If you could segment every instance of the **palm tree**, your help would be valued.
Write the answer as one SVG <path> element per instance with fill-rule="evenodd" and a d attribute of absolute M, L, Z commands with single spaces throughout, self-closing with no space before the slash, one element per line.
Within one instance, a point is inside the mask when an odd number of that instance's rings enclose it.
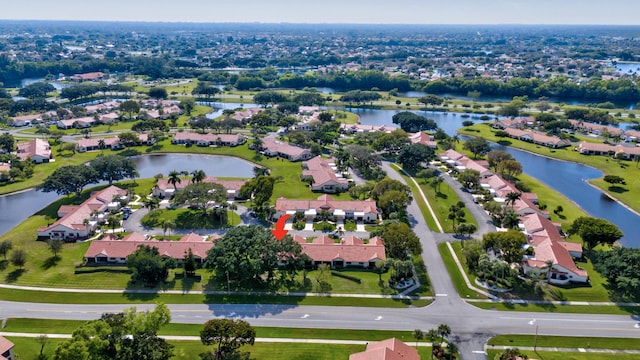
<path fill-rule="evenodd" d="M 446 324 L 440 324 L 438 327 L 437 331 L 441 338 L 441 343 L 444 342 L 445 338 L 447 338 L 451 333 L 451 328 Z"/>
<path fill-rule="evenodd" d="M 447 345 L 447 352 L 449 356 L 449 360 L 450 360 L 454 359 L 454 355 L 458 352 L 458 348 L 456 344 L 452 342 L 449 342 Z"/>
<path fill-rule="evenodd" d="M 192 182 L 195 183 L 199 183 L 203 181 L 206 177 L 204 170 L 193 170 L 195 171 L 191 172 L 192 176 Z"/>
<path fill-rule="evenodd" d="M 424 333 L 421 329 L 414 329 L 413 333 L 412 334 L 413 336 L 416 340 L 416 349 L 418 346 L 418 341 L 424 339 L 425 334 Z"/>
<path fill-rule="evenodd" d="M 165 239 L 167 230 L 172 231 L 170 230 L 175 229 L 175 224 L 173 221 L 166 219 L 162 221 L 163 235 L 163 239 L 164 237 Z"/>
<path fill-rule="evenodd" d="M 437 176 L 431 180 L 431 186 L 435 188 L 434 189 L 438 195 L 440 192 L 440 188 L 443 181 L 443 180 L 441 177 Z M 437 200 L 437 197 L 436 198 Z"/>
<path fill-rule="evenodd" d="M 99 139 L 98 144 L 98 146 L 101 151 L 105 149 L 106 147 L 106 145 L 104 139 Z"/>
<path fill-rule="evenodd" d="M 120 220 L 118 216 L 114 215 L 109 215 L 107 219 L 107 220 L 112 231 L 112 233 L 115 233 L 115 228 L 120 225 Z"/>
<path fill-rule="evenodd" d="M 237 205 L 234 203 L 230 203 L 228 209 L 234 212 L 238 209 Z M 231 216 L 231 226 L 234 226 L 233 220 L 234 218 L 233 213 Z"/>
<path fill-rule="evenodd" d="M 513 191 L 510 191 L 506 196 L 505 203 L 508 207 L 510 203 L 512 208 L 514 207 L 515 201 L 519 200 L 521 198 L 521 194 L 517 192 Z"/>
<path fill-rule="evenodd" d="M 177 185 L 175 184 L 181 183 L 180 173 L 181 175 L 181 173 L 175 170 L 173 170 L 169 173 L 168 178 L 168 183 L 173 185 L 174 186 L 174 190 L 177 190 Z"/>

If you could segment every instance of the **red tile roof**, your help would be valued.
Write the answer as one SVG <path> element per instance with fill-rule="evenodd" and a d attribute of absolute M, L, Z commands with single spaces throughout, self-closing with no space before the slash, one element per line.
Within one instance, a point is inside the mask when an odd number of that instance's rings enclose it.
<path fill-rule="evenodd" d="M 420 360 L 420 357 L 416 349 L 402 342 L 395 338 L 385 340 L 371 343 L 368 343 L 366 351 L 354 354 L 349 357 L 349 360 Z"/>
<path fill-rule="evenodd" d="M 294 240 L 298 242 L 302 246 L 303 252 L 315 261 L 329 262 L 337 260 L 342 260 L 346 262 L 356 262 L 367 263 L 371 261 L 382 260 L 386 260 L 386 251 L 381 239 L 376 237 L 370 240 L 366 245 L 362 239 L 355 237 L 349 237 L 344 239 L 339 243 L 335 243 L 333 239 L 325 235 L 313 239 L 312 243 L 307 243 L 305 238 L 298 236 L 294 236 Z"/>
<path fill-rule="evenodd" d="M 133 233 L 121 240 L 114 240 L 113 237 L 108 237 L 102 240 L 93 240 L 85 254 L 85 258 L 94 258 L 101 255 L 111 258 L 124 258 L 136 251 L 139 246 L 146 245 L 158 248 L 159 253 L 163 256 L 170 257 L 176 259 L 182 259 L 190 248 L 195 257 L 205 259 L 207 251 L 213 247 L 213 242 L 207 241 L 201 236 L 192 233 L 184 236 L 178 241 L 160 241 L 153 239 L 145 240 L 145 235 Z"/>
<path fill-rule="evenodd" d="M 22 143 L 18 143 L 17 148 L 17 154 L 19 158 L 23 161 L 37 155 L 47 158 L 51 158 L 51 153 L 50 146 L 48 142 L 40 139 L 34 139 L 30 141 Z"/>
<path fill-rule="evenodd" d="M 334 200 L 330 195 L 322 195 L 316 200 L 290 200 L 283 197 L 277 199 L 275 206 L 276 211 L 298 210 L 302 211 L 310 209 L 316 209 L 317 211 L 326 210 L 328 211 L 337 209 L 346 210 L 361 211 L 367 213 L 378 214 L 376 202 L 370 199 L 364 200 Z"/>
<path fill-rule="evenodd" d="M 218 180 L 216 177 L 208 176 L 202 181 L 208 183 L 216 183 L 221 185 L 227 190 L 233 190 L 238 191 L 246 182 L 246 180 Z M 159 179 L 156 186 L 162 190 L 170 189 L 174 189 L 174 185 L 170 184 L 167 178 Z M 181 190 L 192 183 L 190 179 L 182 179 L 180 183 L 176 183 L 175 189 Z"/>
<path fill-rule="evenodd" d="M 335 170 L 329 165 L 336 160 L 330 159 L 324 159 L 318 156 L 302 163 L 303 168 L 302 175 L 304 177 L 311 177 L 313 181 L 312 187 L 316 187 L 321 186 L 330 181 L 333 181 L 344 186 L 348 185 L 348 180 L 344 178 L 338 178 Z"/>

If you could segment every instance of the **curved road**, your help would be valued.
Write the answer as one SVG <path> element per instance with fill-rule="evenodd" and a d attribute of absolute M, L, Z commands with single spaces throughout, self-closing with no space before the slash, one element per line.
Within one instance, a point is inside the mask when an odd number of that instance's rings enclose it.
<path fill-rule="evenodd" d="M 451 338 L 458 344 L 462 358 L 466 360 L 485 359 L 484 346 L 489 337 L 499 334 L 530 334 L 583 336 L 594 336 L 640 338 L 640 317 L 624 315 L 605 315 L 511 312 L 502 312 L 480 309 L 466 303 L 457 293 L 437 249 L 437 241 L 450 239 L 450 235 L 433 233 L 429 230 L 414 199 L 408 208 L 409 219 L 423 246 L 423 257 L 437 298 L 432 304 L 423 308 L 386 308 L 247 304 L 243 305 L 211 304 L 169 304 L 174 322 L 183 323 L 203 323 L 212 317 L 242 318 L 257 326 L 323 328 L 411 330 L 419 328 L 426 330 L 437 327 L 441 323 L 448 323 L 453 331 Z M 111 305 L 90 305 L 0 302 L 0 318 L 17 317 L 85 320 L 98 318 L 103 312 L 120 312 L 131 304 Z M 405 182 L 386 162 L 383 166 L 390 177 Z M 150 309 L 155 305 L 136 305 L 140 309 Z M 471 201 L 470 197 L 463 197 L 463 201 Z M 488 227 L 481 227 L 481 231 L 487 231 Z M 478 206 L 468 206 L 472 209 Z"/>

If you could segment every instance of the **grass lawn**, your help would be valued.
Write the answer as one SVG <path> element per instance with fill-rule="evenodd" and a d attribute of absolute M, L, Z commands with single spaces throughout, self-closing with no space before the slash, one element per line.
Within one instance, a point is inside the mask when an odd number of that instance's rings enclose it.
<path fill-rule="evenodd" d="M 460 129 L 459 133 L 463 135 L 477 136 L 481 136 L 490 141 L 498 142 L 503 144 L 553 158 L 580 163 L 600 169 L 607 175 L 616 175 L 625 179 L 627 184 L 620 187 L 614 187 L 600 179 L 590 180 L 589 182 L 595 185 L 613 197 L 623 202 L 636 211 L 640 211 L 640 170 L 635 162 L 623 160 L 619 162 L 604 156 L 595 156 L 583 155 L 574 150 L 574 146 L 561 149 L 553 149 L 514 139 L 508 138 L 500 138 L 495 135 L 495 130 L 485 123 L 480 123 L 467 128 Z"/>
<path fill-rule="evenodd" d="M 479 294 L 472 290 L 467 287 L 463 277 L 458 268 L 451 253 L 445 243 L 438 244 L 438 249 L 448 271 L 452 279 L 453 283 L 457 290 L 459 295 L 463 298 L 472 299 L 482 299 L 487 298 L 483 295 Z M 461 262 L 464 268 L 464 260 L 461 258 Z M 455 243 L 451 245 L 459 245 Z"/>
<path fill-rule="evenodd" d="M 640 315 L 640 307 L 620 306 L 596 305 L 558 305 L 546 304 L 542 305 L 536 304 L 518 304 L 469 302 L 477 307 L 488 310 L 509 311 L 538 312 L 552 312 L 565 313 L 588 314 L 599 314 L 622 315 Z"/>
<path fill-rule="evenodd" d="M 619 354 L 597 353 L 568 353 L 564 352 L 526 351 L 521 351 L 527 355 L 529 359 L 554 360 L 605 360 L 609 359 L 614 360 L 634 360 L 638 358 L 638 354 Z M 493 359 L 503 351 L 499 350 L 493 350 L 487 349 L 488 359 Z"/>
<path fill-rule="evenodd" d="M 418 188 L 416 186 L 411 180 L 409 176 L 408 176 L 398 169 L 395 164 L 391 167 L 395 168 L 409 186 L 411 189 L 414 198 L 418 205 L 426 223 L 430 230 L 437 232 L 439 232 L 436 222 L 432 216 L 426 203 L 423 198 L 419 194 Z"/>
<path fill-rule="evenodd" d="M 267 338 L 325 339 L 377 341 L 385 339 L 395 337 L 402 341 L 408 342 L 415 341 L 411 331 L 331 329 L 299 328 L 264 327 L 253 327 L 256 331 L 256 337 Z M 24 318 L 9 318 L 6 323 L 6 327 L 1 331 L 10 332 L 43 333 L 51 333 L 70 334 L 86 321 L 70 320 L 36 319 Z M 158 334 L 163 335 L 198 336 L 203 324 L 170 323 L 162 327 Z"/>
<path fill-rule="evenodd" d="M 535 340 L 538 347 L 552 347 L 608 349 L 640 350 L 640 343 L 637 339 L 625 338 L 591 337 L 580 337 L 550 336 L 538 335 L 536 340 L 534 336 L 526 335 L 501 335 L 492 338 L 488 342 L 489 345 L 499 345 L 517 347 L 532 347 Z"/>

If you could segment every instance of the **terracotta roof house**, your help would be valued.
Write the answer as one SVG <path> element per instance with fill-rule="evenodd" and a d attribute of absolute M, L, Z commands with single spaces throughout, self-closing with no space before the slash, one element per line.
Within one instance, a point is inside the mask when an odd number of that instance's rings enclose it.
<path fill-rule="evenodd" d="M 302 116 L 302 120 L 296 125 L 296 129 L 301 130 L 311 130 L 317 127 L 320 122 L 319 118 L 320 112 L 314 112 L 309 115 L 304 115 Z"/>
<path fill-rule="evenodd" d="M 530 214 L 520 218 L 521 222 L 520 226 L 527 236 L 529 244 L 534 250 L 533 255 L 529 256 L 525 255 L 523 269 L 526 274 L 535 273 L 540 274 L 548 271 L 548 279 L 550 283 L 563 285 L 571 282 L 584 283 L 588 281 L 588 273 L 583 269 L 577 267 L 573 259 L 582 257 L 582 248 L 581 244 L 564 241 L 559 230 L 559 225 L 553 223 L 544 217 L 538 214 Z M 547 269 L 548 263 L 551 263 L 551 268 Z"/>
<path fill-rule="evenodd" d="M 210 133 L 202 134 L 194 132 L 179 132 L 174 134 L 172 141 L 173 144 L 194 144 L 200 146 L 236 146 L 246 142 L 246 136 L 239 134 L 216 134 Z"/>
<path fill-rule="evenodd" d="M 320 211 L 328 211 L 338 219 L 354 219 L 358 221 L 372 222 L 378 219 L 378 212 L 376 202 L 370 199 L 364 200 L 334 200 L 330 195 L 322 195 L 316 200 L 290 200 L 282 197 L 277 199 L 275 205 L 276 213 L 272 216 L 275 220 L 286 214 L 303 213 L 307 219 L 311 220 L 315 218 Z"/>
<path fill-rule="evenodd" d="M 262 111 L 264 109 L 260 107 L 252 107 L 254 108 L 249 108 L 239 111 L 234 112 L 234 114 L 230 117 L 233 119 L 239 121 L 247 120 L 248 119 Z"/>
<path fill-rule="evenodd" d="M 168 178 L 163 178 L 158 180 L 157 185 L 152 189 L 152 194 L 160 198 L 172 198 L 175 192 L 183 189 L 192 183 L 190 179 L 182 179 L 180 183 L 176 183 L 175 186 L 169 183 Z M 230 200 L 234 200 L 238 197 L 240 188 L 246 183 L 246 180 L 219 180 L 214 177 L 208 176 L 202 181 L 209 183 L 217 183 L 223 186 L 227 191 L 229 201 Z"/>
<path fill-rule="evenodd" d="M 328 193 L 334 193 L 348 189 L 349 183 L 338 171 L 336 167 L 333 159 L 325 159 L 318 156 L 302 162 L 302 175 L 301 177 L 303 181 L 310 181 L 311 190 Z"/>
<path fill-rule="evenodd" d="M 528 198 L 522 196 L 512 204 L 513 209 L 518 215 L 522 216 L 532 214 L 538 214 L 546 218 L 549 218 L 549 214 L 547 210 L 542 210 Z"/>
<path fill-rule="evenodd" d="M 408 135 L 409 139 L 412 144 L 416 144 L 417 143 L 422 144 L 431 148 L 437 148 L 437 144 L 433 136 L 423 132 L 419 132 L 417 133 L 409 133 Z"/>
<path fill-rule="evenodd" d="M 0 336 L 0 360 L 17 360 L 13 351 L 14 345 L 13 343 L 2 336 Z"/>
<path fill-rule="evenodd" d="M 76 150 L 79 152 L 83 152 L 100 150 L 100 141 L 102 140 L 104 143 L 104 149 L 116 150 L 123 148 L 118 137 L 113 137 L 109 138 L 80 138 L 77 143 Z"/>
<path fill-rule="evenodd" d="M 478 172 L 481 179 L 482 178 L 491 176 L 494 174 L 488 168 L 482 165 L 477 161 L 469 159 L 465 157 L 457 161 L 459 165 L 455 167 L 460 171 L 469 170 L 474 170 Z"/>
<path fill-rule="evenodd" d="M 39 228 L 37 234 L 39 240 L 54 239 L 62 239 L 66 241 L 75 241 L 85 239 L 95 231 L 98 223 L 103 223 L 106 218 L 105 212 L 120 209 L 120 202 L 113 200 L 120 199 L 130 200 L 127 191 L 114 186 L 110 186 L 102 190 L 92 193 L 90 197 L 80 205 L 64 205 L 59 208 L 58 213 L 59 220 L 50 225 L 45 227 Z"/>
<path fill-rule="evenodd" d="M 454 150 L 450 149 L 442 153 L 438 154 L 438 156 L 441 160 L 446 162 L 450 164 L 456 164 L 457 161 L 461 159 L 467 157 L 462 154 L 461 154 Z"/>
<path fill-rule="evenodd" d="M 378 237 L 371 238 L 366 245 L 362 239 L 355 237 L 349 237 L 342 240 L 336 244 L 333 239 L 326 235 L 316 238 L 310 243 L 306 242 L 306 239 L 298 235 L 294 235 L 293 239 L 300 244 L 303 252 L 310 257 L 314 265 L 324 264 L 329 264 L 332 268 L 353 267 L 374 268 L 376 260 L 386 260 L 386 252 L 382 240 Z"/>
<path fill-rule="evenodd" d="M 391 338 L 383 341 L 368 343 L 365 351 L 363 352 L 357 353 L 350 355 L 349 360 L 421 360 L 417 350 L 395 338 Z"/>
<path fill-rule="evenodd" d="M 610 135 L 624 135 L 624 130 L 616 127 L 587 122 L 571 119 L 567 121 L 569 121 L 574 128 L 574 129 L 593 134 L 597 135 L 601 135 L 607 131 Z"/>
<path fill-rule="evenodd" d="M 640 140 L 640 131 L 634 130 L 629 130 L 625 131 L 623 138 L 627 141 L 639 142 Z"/>
<path fill-rule="evenodd" d="M 35 163 L 48 163 L 53 157 L 50 146 L 48 142 L 40 139 L 34 139 L 30 141 L 23 143 L 18 143 L 17 148 L 17 155 L 22 162 L 28 159 Z"/>
<path fill-rule="evenodd" d="M 505 131 L 512 138 L 537 144 L 553 148 L 565 147 L 570 145 L 570 141 L 563 140 L 558 137 L 554 136 L 549 136 L 545 134 L 528 130 L 522 130 L 511 128 L 506 128 Z"/>
<path fill-rule="evenodd" d="M 192 233 L 185 235 L 178 241 L 160 241 L 155 239 L 151 239 L 144 235 L 137 233 L 132 233 L 119 240 L 113 236 L 108 236 L 100 240 L 93 240 L 91 243 L 84 256 L 85 263 L 110 264 L 122 264 L 126 262 L 126 258 L 131 254 L 136 251 L 139 246 L 145 245 L 157 248 L 161 256 L 176 259 L 179 263 L 183 260 L 190 248 L 196 261 L 200 263 L 206 258 L 208 250 L 214 246 L 213 241 L 208 241 L 202 236 Z"/>
<path fill-rule="evenodd" d="M 285 158 L 291 161 L 298 161 L 310 159 L 313 156 L 309 150 L 310 149 L 303 148 L 289 144 L 289 143 L 277 140 L 273 137 L 266 137 L 262 139 L 262 143 L 263 142 L 261 147 L 264 154 L 271 157 L 276 156 L 280 157 Z"/>
<path fill-rule="evenodd" d="M 83 118 L 66 119 L 57 121 L 57 127 L 61 129 L 82 128 L 87 128 L 92 126 L 98 123 L 94 117 L 81 117 Z"/>
<path fill-rule="evenodd" d="M 10 125 L 14 126 L 15 127 L 20 127 L 29 125 L 37 123 L 42 121 L 45 114 L 41 113 L 39 114 L 33 114 L 17 116 L 12 117 Z"/>
<path fill-rule="evenodd" d="M 340 125 L 341 132 L 348 133 L 352 134 L 360 132 L 380 132 L 391 133 L 399 128 L 395 126 L 385 125 L 375 125 L 353 124 L 348 124 L 344 123 Z"/>
<path fill-rule="evenodd" d="M 494 123 L 493 127 L 503 129 L 512 128 L 517 129 L 521 129 L 527 126 L 531 126 L 535 123 L 535 119 L 532 117 L 527 117 L 525 118 L 522 117 L 518 118 L 510 118 L 499 120 Z"/>
<path fill-rule="evenodd" d="M 154 119 L 165 119 L 169 118 L 173 114 L 182 114 L 183 110 L 176 104 L 172 104 L 167 106 L 164 106 L 160 109 L 151 109 L 146 112 L 146 117 L 144 114 L 143 117 Z"/>
<path fill-rule="evenodd" d="M 101 124 L 111 124 L 120 120 L 120 115 L 114 112 L 110 112 L 112 113 L 102 114 L 98 115 L 98 119 L 97 122 Z"/>
<path fill-rule="evenodd" d="M 577 147 L 577 151 L 585 155 L 607 155 L 612 154 L 617 157 L 619 153 L 626 159 L 633 159 L 640 156 L 640 147 L 634 146 L 612 145 L 600 143 L 581 142 Z"/>
<path fill-rule="evenodd" d="M 75 81 L 79 82 L 88 81 L 97 81 L 101 80 L 106 77 L 106 74 L 102 72 L 92 72 L 88 73 L 76 74 L 68 77 L 70 81 Z"/>

